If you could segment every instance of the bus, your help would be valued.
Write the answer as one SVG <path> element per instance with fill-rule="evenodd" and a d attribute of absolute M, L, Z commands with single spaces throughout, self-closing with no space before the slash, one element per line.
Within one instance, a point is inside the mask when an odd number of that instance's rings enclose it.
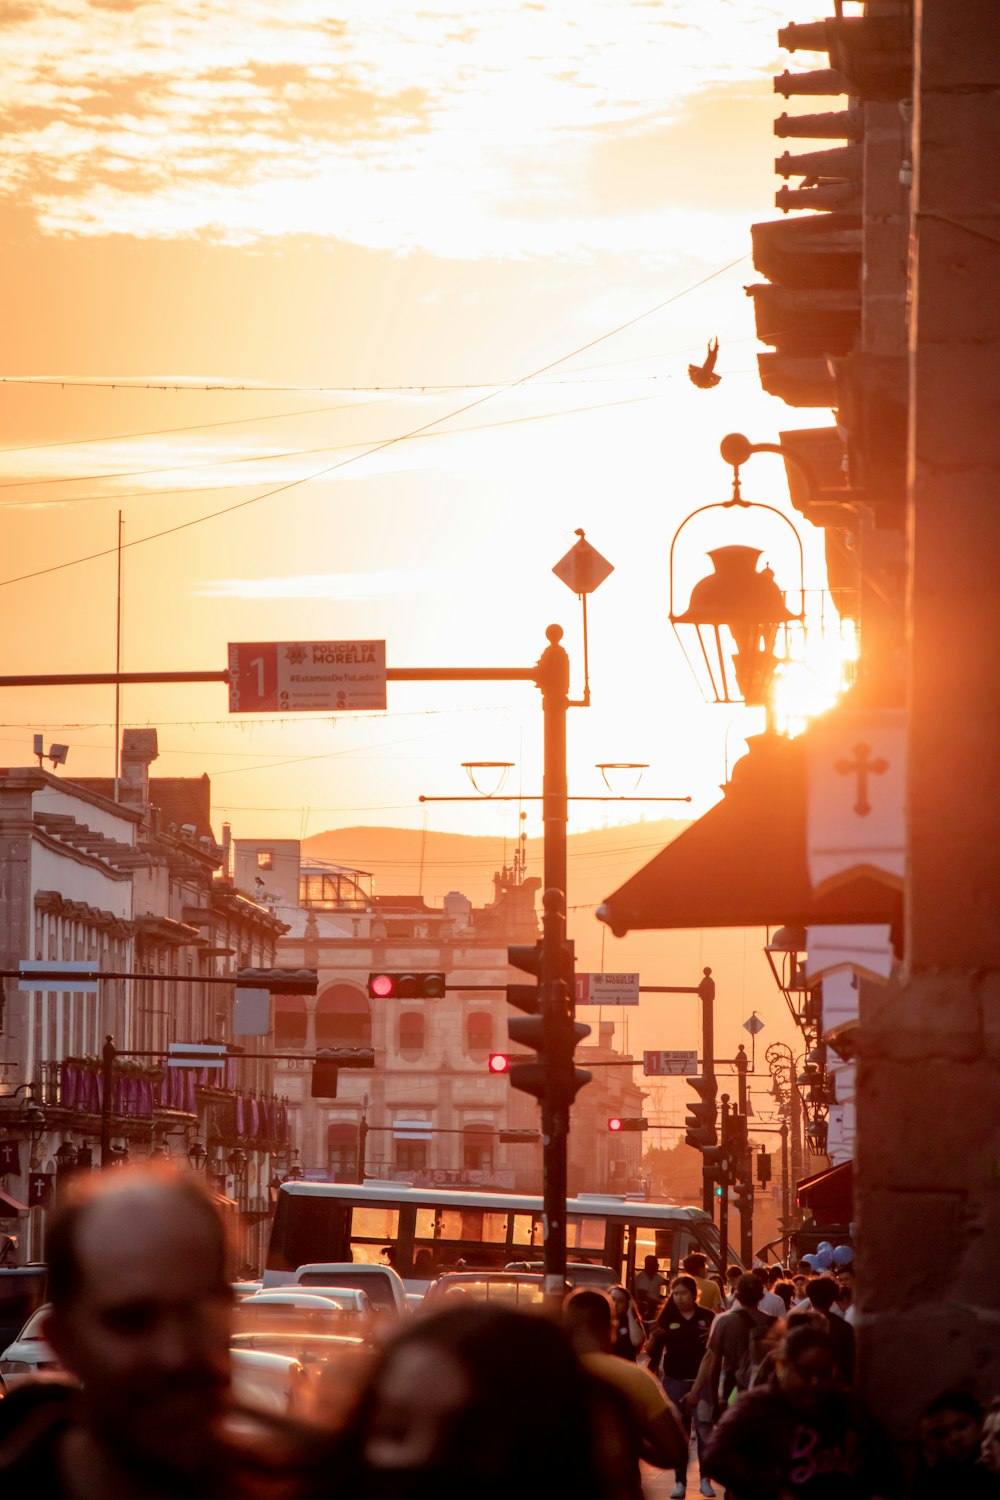
<path fill-rule="evenodd" d="M 408 1182 L 368 1180 L 363 1185 L 295 1180 L 283 1183 L 279 1189 L 263 1280 L 265 1287 L 283 1281 L 302 1265 L 323 1262 L 392 1264 L 411 1290 L 420 1291 L 442 1272 L 462 1268 L 501 1269 L 511 1262 L 543 1258 L 543 1206 L 541 1198 L 504 1193 L 412 1186 Z M 647 1255 L 656 1255 L 663 1270 L 675 1273 L 689 1251 L 703 1251 L 711 1267 L 723 1274 L 718 1231 L 710 1215 L 701 1209 L 600 1194 L 582 1194 L 567 1201 L 567 1260 L 609 1266 L 627 1286 Z"/>

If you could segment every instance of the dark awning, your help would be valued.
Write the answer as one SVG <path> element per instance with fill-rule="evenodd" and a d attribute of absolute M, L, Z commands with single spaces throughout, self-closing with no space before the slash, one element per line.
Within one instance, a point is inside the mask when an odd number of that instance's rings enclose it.
<path fill-rule="evenodd" d="M 844 882 L 818 896 L 813 893 L 807 863 L 807 784 L 805 736 L 792 740 L 763 734 L 751 742 L 750 753 L 737 763 L 723 800 L 681 834 L 598 907 L 597 915 L 619 937 L 632 930 L 870 923 L 890 924 L 897 948 L 902 915 L 902 893 L 870 875 Z"/>
<path fill-rule="evenodd" d="M 803 1180 L 798 1184 L 797 1199 L 800 1207 L 808 1209 L 816 1224 L 850 1224 L 853 1220 L 853 1161 L 846 1161 Z"/>
<path fill-rule="evenodd" d="M 25 1214 L 29 1212 L 28 1206 L 0 1188 L 0 1215 L 4 1216 Z"/>

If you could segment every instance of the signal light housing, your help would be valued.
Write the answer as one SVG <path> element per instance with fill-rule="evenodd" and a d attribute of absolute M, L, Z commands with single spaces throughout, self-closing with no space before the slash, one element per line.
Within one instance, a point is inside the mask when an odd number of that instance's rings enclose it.
<path fill-rule="evenodd" d="M 272 994 L 316 995 L 318 988 L 318 975 L 316 970 L 303 968 L 298 969 L 244 967 L 237 969 L 234 982 L 237 989 L 251 988 L 268 990 Z"/>
<path fill-rule="evenodd" d="M 498 1139 L 500 1143 L 513 1144 L 537 1143 L 540 1139 L 540 1132 L 533 1129 L 505 1129 L 501 1128 L 498 1133 Z"/>
<path fill-rule="evenodd" d="M 628 1132 L 645 1131 L 648 1127 L 648 1121 L 643 1117 L 611 1117 L 608 1121 L 608 1129 L 612 1132 Z"/>
<path fill-rule="evenodd" d="M 374 999 L 393 999 L 412 998 L 435 999 L 443 997 L 446 991 L 446 974 L 440 971 L 398 972 L 369 972 L 368 981 L 368 996 Z"/>

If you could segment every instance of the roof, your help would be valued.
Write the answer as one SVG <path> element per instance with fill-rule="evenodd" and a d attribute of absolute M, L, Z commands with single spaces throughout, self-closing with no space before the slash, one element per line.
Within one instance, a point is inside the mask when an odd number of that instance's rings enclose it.
<path fill-rule="evenodd" d="M 807 787 L 805 735 L 793 741 L 770 733 L 753 739 L 748 755 L 738 762 L 722 799 L 604 901 L 596 913 L 618 937 L 632 930 L 869 923 L 889 923 L 896 939 L 902 923 L 902 892 L 871 876 L 861 876 L 815 896 L 809 877 L 807 855 Z"/>
<path fill-rule="evenodd" d="M 196 837 L 208 836 L 214 838 L 211 825 L 211 788 L 208 774 L 204 773 L 199 777 L 173 777 L 149 778 L 149 803 L 160 811 L 160 831 L 167 833 L 178 830 L 185 825 L 194 825 Z M 110 800 L 114 799 L 114 779 L 93 777 L 74 780 L 74 784 Z M 133 804 L 125 803 L 124 808 L 133 815 L 136 810 Z"/>

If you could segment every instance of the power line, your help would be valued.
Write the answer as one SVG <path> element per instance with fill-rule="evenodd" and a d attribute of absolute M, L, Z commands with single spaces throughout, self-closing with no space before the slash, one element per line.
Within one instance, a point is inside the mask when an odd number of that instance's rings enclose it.
<path fill-rule="evenodd" d="M 652 316 L 720 276 L 748 257 L 744 253 L 692 284 L 613 328 L 500 388 L 394 437 L 384 440 L 309 475 L 300 477 L 228 506 L 123 544 L 129 549 L 160 539 L 256 504 L 304 484 L 321 478 L 388 449 L 398 443 L 417 436 L 482 405 L 507 391 L 516 389 Z M 0 581 L 1 587 L 111 555 L 120 550 L 116 546 L 27 574 Z"/>

